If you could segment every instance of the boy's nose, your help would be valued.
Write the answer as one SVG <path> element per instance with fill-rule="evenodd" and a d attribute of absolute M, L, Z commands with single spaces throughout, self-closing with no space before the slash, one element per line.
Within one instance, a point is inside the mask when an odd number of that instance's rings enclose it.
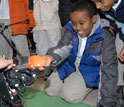
<path fill-rule="evenodd" d="M 80 29 L 80 25 L 78 23 L 76 26 L 77 31 L 78 30 Z"/>
<path fill-rule="evenodd" d="M 97 9 L 101 9 L 102 8 L 102 4 L 100 2 L 96 2 L 96 7 Z"/>

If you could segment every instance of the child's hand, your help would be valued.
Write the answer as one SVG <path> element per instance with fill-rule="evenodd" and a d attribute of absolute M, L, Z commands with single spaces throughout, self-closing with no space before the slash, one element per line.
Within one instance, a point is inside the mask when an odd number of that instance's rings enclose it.
<path fill-rule="evenodd" d="M 61 30 L 61 36 L 62 38 L 66 29 L 64 26 Z"/>
<path fill-rule="evenodd" d="M 123 47 L 119 55 L 119 59 L 123 62 L 124 62 L 124 47 Z"/>
<path fill-rule="evenodd" d="M 114 36 L 116 34 L 113 26 L 111 26 L 110 24 L 109 29 Z"/>
<path fill-rule="evenodd" d="M 44 56 L 46 63 L 45 67 L 46 66 L 50 66 L 50 65 L 54 60 L 55 62 L 55 58 L 50 55 L 46 55 Z"/>

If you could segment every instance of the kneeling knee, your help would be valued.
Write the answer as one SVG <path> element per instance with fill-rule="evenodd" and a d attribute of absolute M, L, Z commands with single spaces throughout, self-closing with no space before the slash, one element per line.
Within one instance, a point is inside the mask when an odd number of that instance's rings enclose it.
<path fill-rule="evenodd" d="M 61 95 L 62 98 L 66 101 L 70 103 L 74 103 L 74 104 L 83 102 L 84 98 L 84 96 L 82 95 L 69 95 L 65 94 L 67 95 Z"/>

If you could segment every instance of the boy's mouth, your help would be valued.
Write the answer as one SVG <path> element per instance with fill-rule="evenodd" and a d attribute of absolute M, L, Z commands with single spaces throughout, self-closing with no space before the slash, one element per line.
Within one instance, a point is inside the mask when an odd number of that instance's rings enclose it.
<path fill-rule="evenodd" d="M 108 7 L 107 7 L 103 7 L 101 10 L 105 12 L 110 10 L 109 9 Z"/>
<path fill-rule="evenodd" d="M 78 33 L 80 36 L 83 35 L 84 32 L 82 31 L 78 31 Z"/>

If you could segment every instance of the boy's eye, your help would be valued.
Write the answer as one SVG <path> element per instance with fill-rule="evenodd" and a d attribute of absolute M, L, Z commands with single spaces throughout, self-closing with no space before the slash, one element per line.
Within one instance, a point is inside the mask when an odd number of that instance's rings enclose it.
<path fill-rule="evenodd" d="M 81 25 L 85 24 L 85 22 L 78 22 L 80 23 L 71 22 L 74 27 L 76 24 L 80 24 Z"/>
<path fill-rule="evenodd" d="M 99 1 L 103 3 L 104 1 L 105 0 L 101 0 Z"/>
<path fill-rule="evenodd" d="M 76 24 L 72 22 L 72 25 L 76 25 Z"/>
<path fill-rule="evenodd" d="M 80 25 L 83 25 L 85 23 L 81 22 Z"/>

